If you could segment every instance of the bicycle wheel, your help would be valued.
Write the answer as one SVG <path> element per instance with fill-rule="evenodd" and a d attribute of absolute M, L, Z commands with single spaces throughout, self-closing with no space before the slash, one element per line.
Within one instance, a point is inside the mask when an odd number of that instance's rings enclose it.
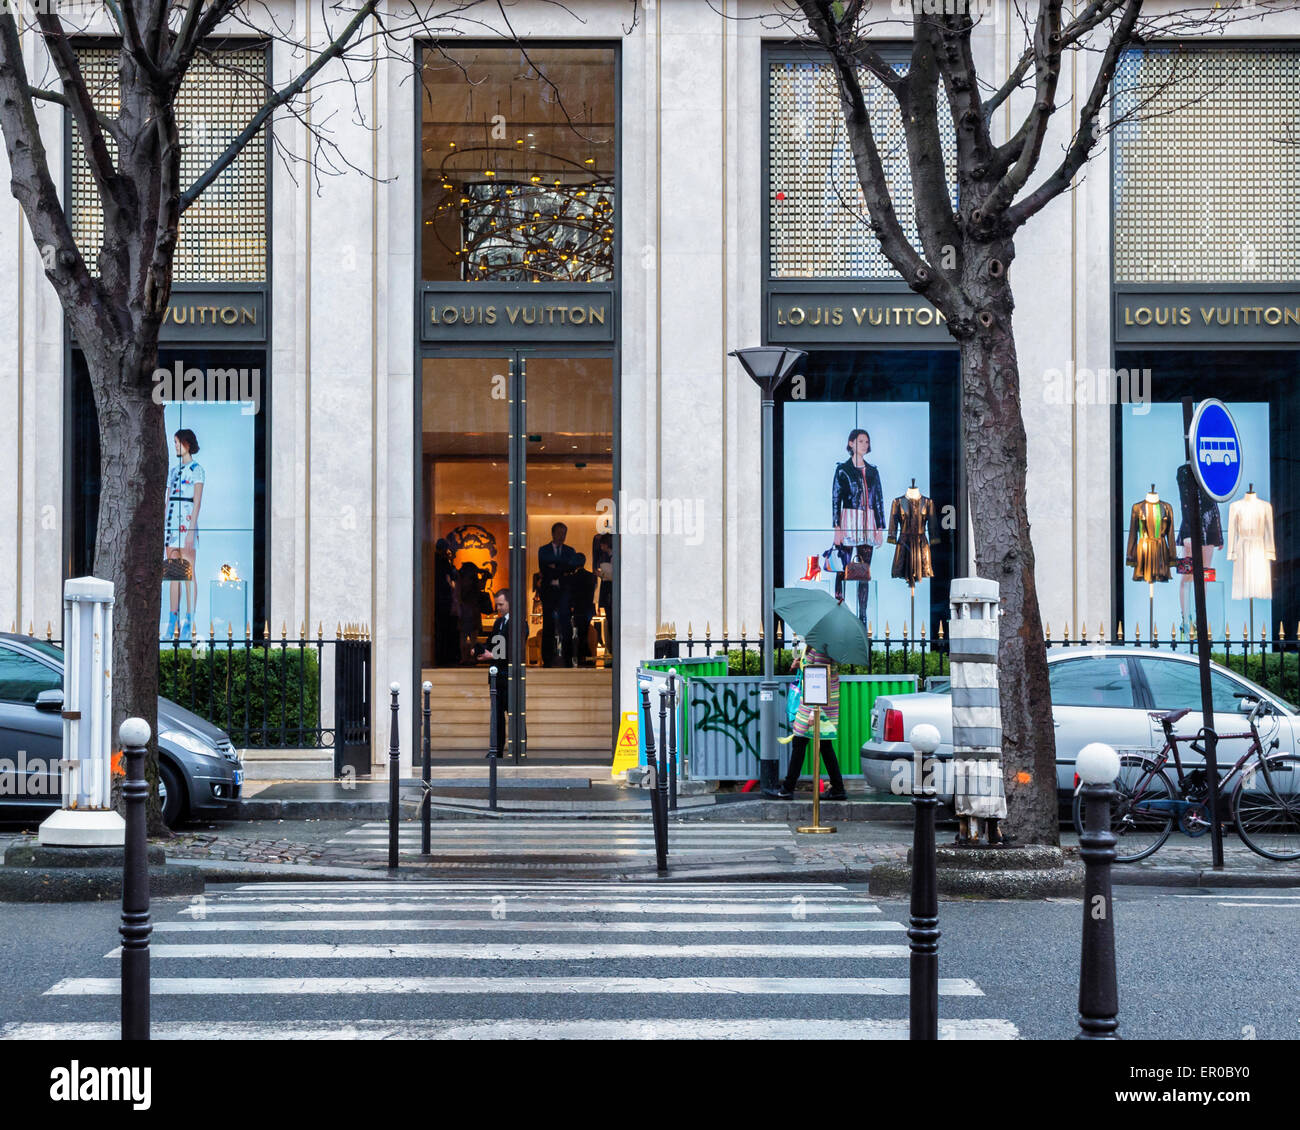
<path fill-rule="evenodd" d="M 1289 755 L 1275 755 L 1267 758 L 1267 770 L 1257 763 L 1247 769 L 1232 795 L 1232 812 L 1239 836 L 1248 847 L 1265 858 L 1281 861 L 1300 860 L 1300 758 Z"/>
<path fill-rule="evenodd" d="M 1163 769 L 1158 769 L 1151 759 L 1128 755 L 1122 757 L 1120 772 L 1114 786 L 1116 795 L 1111 804 L 1111 831 L 1117 837 L 1116 863 L 1136 862 L 1151 855 L 1169 838 L 1173 827 L 1173 816 L 1170 808 L 1161 803 L 1154 807 L 1151 802 L 1168 802 L 1175 797 L 1174 787 Z M 1082 792 L 1074 797 L 1073 817 L 1076 833 L 1083 834 Z"/>

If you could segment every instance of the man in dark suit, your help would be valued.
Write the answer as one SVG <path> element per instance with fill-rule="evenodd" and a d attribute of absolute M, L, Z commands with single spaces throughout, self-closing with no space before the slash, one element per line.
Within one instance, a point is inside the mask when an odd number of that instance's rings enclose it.
<path fill-rule="evenodd" d="M 557 665 L 557 635 L 559 638 L 559 665 L 569 667 L 573 658 L 572 578 L 579 568 L 578 556 L 572 547 L 566 545 L 567 527 L 558 521 L 552 528 L 552 541 L 540 548 L 538 558 L 541 581 L 541 598 L 543 614 L 543 635 L 541 647 L 543 666 L 550 667 Z"/>
<path fill-rule="evenodd" d="M 488 661 L 498 668 L 496 709 L 497 715 L 497 753 L 503 753 L 506 745 L 506 718 L 509 708 L 509 667 L 514 654 L 510 642 L 510 590 L 503 588 L 495 594 L 495 610 L 497 614 L 488 639 L 489 648 L 479 653 L 479 659 Z M 528 626 L 526 618 L 522 623 L 523 639 L 526 645 Z"/>

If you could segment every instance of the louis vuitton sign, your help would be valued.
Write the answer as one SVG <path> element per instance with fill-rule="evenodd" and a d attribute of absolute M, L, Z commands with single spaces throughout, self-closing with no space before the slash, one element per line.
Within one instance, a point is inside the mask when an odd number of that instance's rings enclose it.
<path fill-rule="evenodd" d="M 1275 344 L 1282 348 L 1300 345 L 1300 291 L 1284 288 L 1257 288 L 1234 287 L 1196 289 L 1172 288 L 1117 290 L 1114 296 L 1113 326 L 1116 343 L 1129 345 L 1150 344 L 1184 345 L 1195 344 Z"/>
<path fill-rule="evenodd" d="M 852 290 L 834 289 L 823 283 L 771 283 L 767 298 L 767 339 L 770 343 L 799 345 L 870 344 L 953 346 L 944 316 L 927 300 L 911 291 L 895 289 Z"/>
<path fill-rule="evenodd" d="M 267 339 L 265 287 L 217 287 L 179 285 L 174 287 L 159 335 L 160 343 L 260 343 Z"/>
<path fill-rule="evenodd" d="M 427 286 L 423 292 L 421 338 L 428 343 L 469 342 L 610 342 L 614 340 L 613 289 L 596 286 L 562 286 L 515 284 L 494 286 L 472 284 L 468 286 Z"/>

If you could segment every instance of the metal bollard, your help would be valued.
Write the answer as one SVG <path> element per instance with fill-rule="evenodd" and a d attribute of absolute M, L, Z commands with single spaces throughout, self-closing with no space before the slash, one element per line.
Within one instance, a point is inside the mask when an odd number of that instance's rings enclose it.
<path fill-rule="evenodd" d="M 939 943 L 935 832 L 938 797 L 931 771 L 934 763 L 930 759 L 941 742 L 940 732 L 931 724 L 919 724 L 912 729 L 909 740 L 917 756 L 913 763 L 921 766 L 921 781 L 913 783 L 914 833 L 912 856 L 910 919 L 908 933 L 910 944 L 910 1005 L 909 1039 L 914 1040 L 938 1040 L 938 965 Z"/>
<path fill-rule="evenodd" d="M 1114 934 L 1111 866 L 1116 856 L 1116 838 L 1110 829 L 1110 807 L 1114 796 L 1113 784 L 1120 770 L 1120 758 L 1114 749 L 1102 743 L 1090 743 L 1081 749 L 1075 762 L 1083 793 L 1084 829 L 1078 840 L 1085 870 L 1078 1015 L 1079 1039 L 1098 1040 L 1118 1040 L 1118 994 Z"/>
<path fill-rule="evenodd" d="M 497 763 L 502 751 L 504 735 L 501 731 L 500 718 L 498 707 L 500 690 L 498 686 L 499 668 L 493 665 L 489 670 L 490 696 L 490 737 L 488 758 L 489 762 L 489 810 L 497 810 Z"/>
<path fill-rule="evenodd" d="M 668 841 L 667 819 L 668 807 L 668 755 L 667 724 L 667 691 L 659 691 L 659 741 L 658 762 L 655 781 L 655 796 L 660 816 L 658 829 L 659 835 L 656 842 L 657 866 L 660 872 L 667 871 Z"/>
<path fill-rule="evenodd" d="M 678 745 L 677 722 L 677 676 L 676 669 L 670 669 L 668 685 L 669 731 L 668 762 L 669 775 L 668 780 L 668 789 L 669 807 L 675 811 L 678 806 Z"/>
<path fill-rule="evenodd" d="M 423 731 L 422 750 L 423 758 L 422 773 L 423 795 L 421 811 L 422 826 L 421 839 L 421 852 L 426 856 L 431 853 L 431 697 L 432 684 L 428 680 L 422 684 L 423 698 Z"/>
<path fill-rule="evenodd" d="M 391 719 L 390 742 L 388 761 L 389 783 L 389 835 L 388 868 L 394 870 L 398 869 L 400 769 L 399 709 L 398 700 L 400 687 L 396 681 L 390 685 L 391 701 Z"/>
<path fill-rule="evenodd" d="M 649 698 L 649 682 L 642 682 L 639 689 L 640 695 L 641 713 L 645 721 L 645 745 L 648 770 L 652 776 L 650 794 L 652 821 L 658 871 L 666 871 L 666 857 L 661 852 L 660 846 L 662 839 L 661 825 L 663 821 L 658 802 L 658 771 L 653 720 L 651 713 Z"/>
<path fill-rule="evenodd" d="M 118 730 L 126 764 L 123 791 L 125 819 L 124 861 L 120 934 L 122 938 L 121 963 L 121 1040 L 148 1040 L 150 1036 L 150 964 L 149 941 L 151 933 L 146 806 L 150 788 L 145 777 L 145 760 L 151 732 L 148 723 L 139 718 L 128 718 Z"/>

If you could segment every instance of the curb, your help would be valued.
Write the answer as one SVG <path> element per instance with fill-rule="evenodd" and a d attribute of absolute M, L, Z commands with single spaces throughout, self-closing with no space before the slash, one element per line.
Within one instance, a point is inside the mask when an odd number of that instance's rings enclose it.
<path fill-rule="evenodd" d="M 50 903 L 55 902 L 120 901 L 122 894 L 122 870 L 118 868 L 99 868 L 83 867 L 52 869 L 9 867 L 0 868 L 0 902 Z M 167 867 L 151 867 L 149 873 L 150 898 L 201 893 L 204 885 L 202 876 L 188 871 L 177 871 Z"/>

